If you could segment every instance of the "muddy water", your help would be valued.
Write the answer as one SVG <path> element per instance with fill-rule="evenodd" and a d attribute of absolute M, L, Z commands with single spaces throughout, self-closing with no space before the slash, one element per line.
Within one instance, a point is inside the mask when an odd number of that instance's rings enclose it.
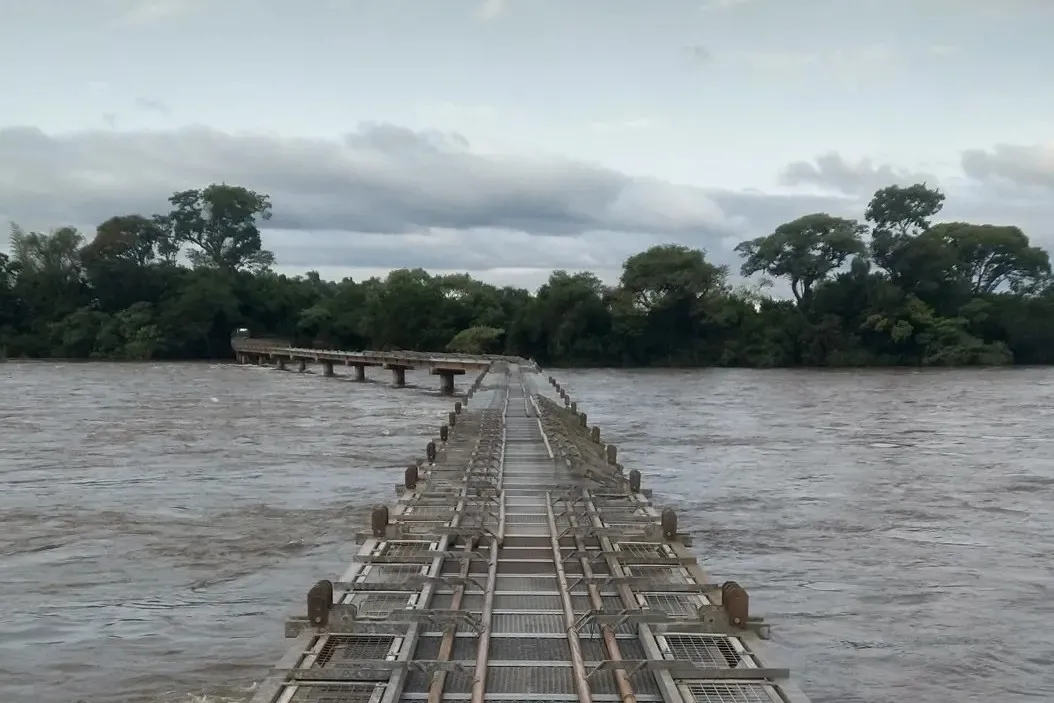
<path fill-rule="evenodd" d="M 767 616 L 786 660 L 813 700 L 844 703 L 1054 700 L 1054 444 L 1054 370 L 981 372 L 572 372 L 558 374 L 620 448 L 623 463 L 641 469 L 659 502 L 675 505 L 715 577 L 734 577 L 750 589 L 753 609 Z M 248 700 L 254 682 L 284 650 L 281 622 L 316 578 L 335 576 L 356 551 L 351 534 L 362 527 L 370 504 L 391 499 L 405 460 L 421 446 L 449 404 L 426 387 L 393 391 L 383 386 L 230 365 L 0 364 L 0 701 L 7 703 L 177 703 Z"/>

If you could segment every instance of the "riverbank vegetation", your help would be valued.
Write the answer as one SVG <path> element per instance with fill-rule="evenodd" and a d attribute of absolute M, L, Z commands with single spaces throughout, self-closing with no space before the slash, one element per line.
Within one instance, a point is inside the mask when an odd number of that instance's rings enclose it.
<path fill-rule="evenodd" d="M 859 222 L 816 212 L 781 225 L 771 234 L 739 244 L 743 274 L 784 280 L 793 295 L 788 300 L 766 295 L 766 286 L 731 286 L 728 269 L 710 262 L 703 251 L 672 245 L 655 247 L 627 259 L 619 285 L 607 288 L 593 274 L 556 271 L 537 293 L 485 284 L 464 275 L 432 276 L 422 269 L 392 271 L 384 280 L 325 282 L 315 273 L 292 277 L 273 273 L 274 256 L 263 248 L 259 226 L 272 212 L 268 196 L 224 184 L 173 194 L 169 213 L 119 215 L 101 223 L 91 239 L 68 227 L 45 233 L 12 228 L 10 255 L 0 254 L 0 347 L 10 357 L 127 359 L 185 359 L 229 357 L 229 333 L 238 326 L 300 344 L 352 349 L 444 350 L 519 354 L 549 365 L 638 366 L 823 366 L 1048 364 L 1054 362 L 1054 288 L 1048 255 L 1016 227 L 956 222 L 931 223 L 943 207 L 944 194 L 923 184 L 878 190 Z"/>

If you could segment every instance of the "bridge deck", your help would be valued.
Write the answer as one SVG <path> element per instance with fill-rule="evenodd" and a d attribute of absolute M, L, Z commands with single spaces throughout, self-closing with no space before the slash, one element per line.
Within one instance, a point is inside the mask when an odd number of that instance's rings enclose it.
<path fill-rule="evenodd" d="M 745 591 L 709 584 L 668 517 L 653 508 L 645 494 L 623 476 L 621 468 L 596 459 L 600 455 L 569 430 L 565 411 L 538 394 L 538 374 L 519 366 L 499 364 L 487 375 L 470 411 L 459 414 L 447 442 L 436 443 L 435 461 L 407 471 L 407 486 L 393 509 L 375 508 L 370 532 L 362 534 L 359 555 L 338 582 L 319 582 L 308 595 L 308 617 L 291 618 L 285 633 L 296 641 L 269 678 L 259 686 L 252 703 L 397 703 L 401 701 L 598 701 L 713 703 L 799 703 L 808 700 L 788 679 L 788 671 L 771 667 L 761 636 L 768 634 L 763 624 L 748 615 Z"/>

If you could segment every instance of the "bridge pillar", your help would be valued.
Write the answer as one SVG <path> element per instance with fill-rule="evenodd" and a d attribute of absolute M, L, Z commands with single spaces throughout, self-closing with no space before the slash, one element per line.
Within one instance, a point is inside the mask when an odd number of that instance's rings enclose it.
<path fill-rule="evenodd" d="M 404 387 L 406 382 L 406 373 L 407 367 L 395 365 L 388 365 L 393 375 L 393 385 L 397 387 Z"/>
<path fill-rule="evenodd" d="M 443 395 L 453 395 L 455 391 L 455 377 L 466 373 L 464 369 L 444 368 L 433 368 L 429 373 L 440 376 L 440 390 Z"/>
<path fill-rule="evenodd" d="M 266 355 L 261 354 L 256 357 L 256 364 L 262 366 L 267 362 L 268 358 Z"/>
<path fill-rule="evenodd" d="M 286 360 L 282 357 L 275 357 L 275 368 L 280 371 L 285 370 Z"/>
<path fill-rule="evenodd" d="M 334 376 L 334 365 L 332 361 L 326 360 L 322 360 L 323 372 L 323 376 L 330 377 Z"/>
<path fill-rule="evenodd" d="M 360 382 L 366 382 L 366 369 L 365 365 L 354 365 L 355 373 L 354 380 Z"/>
<path fill-rule="evenodd" d="M 306 359 L 299 359 L 298 362 L 298 370 L 297 368 L 298 373 L 304 373 L 306 370 Z"/>

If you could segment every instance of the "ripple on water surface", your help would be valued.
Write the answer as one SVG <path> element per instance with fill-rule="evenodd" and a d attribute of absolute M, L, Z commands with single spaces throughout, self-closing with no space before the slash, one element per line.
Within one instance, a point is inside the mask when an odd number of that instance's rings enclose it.
<path fill-rule="evenodd" d="M 565 372 L 558 377 L 620 449 L 623 462 L 641 470 L 659 502 L 677 507 L 705 565 L 720 579 L 732 577 L 750 588 L 753 608 L 774 624 L 775 645 L 817 703 L 1054 700 L 1054 636 L 1041 624 L 1054 621 L 1052 601 L 1054 534 L 1053 370 L 1012 370 L 987 372 Z M 391 500 L 403 466 L 450 405 L 428 387 L 403 389 L 244 367 L 201 364 L 8 364 L 0 366 L 0 516 L 4 532 L 0 548 L 0 702 L 13 703 L 246 701 L 256 681 L 283 651 L 282 619 L 300 605 L 307 584 L 338 573 L 356 549 L 349 535 L 363 526 L 371 503 Z"/>

